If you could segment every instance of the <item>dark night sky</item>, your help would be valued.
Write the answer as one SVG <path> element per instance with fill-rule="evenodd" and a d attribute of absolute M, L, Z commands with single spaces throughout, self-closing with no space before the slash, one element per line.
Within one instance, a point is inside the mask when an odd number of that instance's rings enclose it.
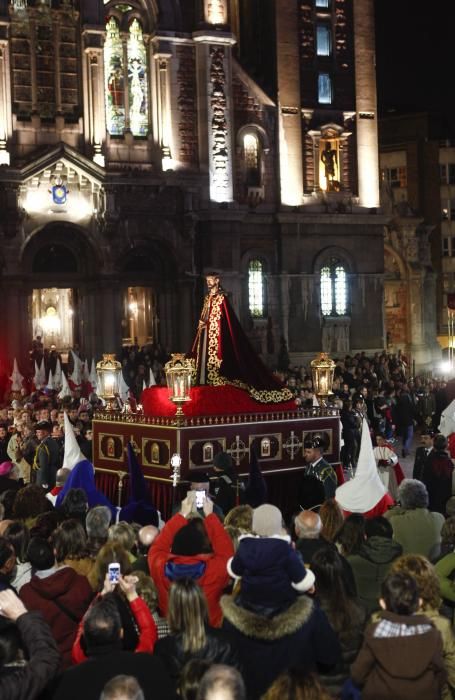
<path fill-rule="evenodd" d="M 446 114 L 455 109 L 455 1 L 445 0 L 375 0 L 376 14 L 376 41 L 377 75 L 379 108 L 382 113 L 392 110 L 403 111 L 441 111 Z"/>

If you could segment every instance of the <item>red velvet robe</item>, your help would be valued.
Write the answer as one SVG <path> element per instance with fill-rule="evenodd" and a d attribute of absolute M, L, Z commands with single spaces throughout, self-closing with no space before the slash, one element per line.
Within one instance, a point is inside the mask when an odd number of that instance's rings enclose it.
<path fill-rule="evenodd" d="M 216 294 L 206 296 L 201 314 L 199 328 L 193 344 L 190 356 L 194 358 L 196 363 L 196 384 L 206 384 L 214 386 L 229 384 L 248 391 L 255 400 L 265 403 L 277 403 L 291 400 L 293 396 L 262 362 L 251 345 L 224 292 L 220 291 Z"/>

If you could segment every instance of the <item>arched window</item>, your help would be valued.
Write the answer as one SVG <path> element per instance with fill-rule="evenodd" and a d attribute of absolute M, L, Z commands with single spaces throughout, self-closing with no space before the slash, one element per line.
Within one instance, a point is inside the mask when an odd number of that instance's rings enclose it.
<path fill-rule="evenodd" d="M 134 136 L 146 136 L 148 128 L 148 108 L 147 67 L 146 52 L 141 25 L 135 17 L 129 26 L 126 44 L 122 39 L 118 22 L 114 17 L 110 17 L 106 26 L 106 39 L 104 49 L 105 77 L 106 112 L 107 131 L 114 136 L 122 135 L 128 127 Z"/>
<path fill-rule="evenodd" d="M 341 316 L 346 315 L 348 305 L 347 292 L 347 275 L 346 270 L 342 262 L 338 259 L 333 258 L 321 268 L 320 275 L 321 309 L 323 316 Z"/>
<path fill-rule="evenodd" d="M 260 150 L 260 145 L 258 137 L 252 133 L 246 133 L 243 137 L 243 146 L 245 169 L 245 184 L 249 187 L 261 187 L 261 173 Z"/>
<path fill-rule="evenodd" d="M 264 292 L 264 273 L 263 264 L 260 260 L 254 259 L 249 262 L 248 269 L 248 287 L 249 311 L 251 316 L 257 318 L 263 318 L 265 309 Z"/>

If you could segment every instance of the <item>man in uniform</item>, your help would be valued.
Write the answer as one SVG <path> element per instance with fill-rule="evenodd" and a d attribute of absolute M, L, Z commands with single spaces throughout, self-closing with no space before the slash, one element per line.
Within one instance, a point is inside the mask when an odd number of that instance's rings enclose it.
<path fill-rule="evenodd" d="M 61 466 L 60 450 L 55 440 L 51 437 L 52 427 L 50 421 L 39 421 L 36 427 L 36 433 L 39 443 L 36 449 L 33 466 L 37 471 L 36 483 L 47 490 L 51 490 L 56 485 L 56 475 L 57 471 Z"/>
<path fill-rule="evenodd" d="M 303 482 L 301 486 L 301 492 L 300 505 L 305 508 L 312 508 L 320 504 L 327 499 L 334 498 L 337 485 L 337 477 L 333 468 L 323 457 L 323 452 L 326 446 L 323 437 L 316 435 L 304 441 L 304 455 L 307 465 L 305 468 Z"/>

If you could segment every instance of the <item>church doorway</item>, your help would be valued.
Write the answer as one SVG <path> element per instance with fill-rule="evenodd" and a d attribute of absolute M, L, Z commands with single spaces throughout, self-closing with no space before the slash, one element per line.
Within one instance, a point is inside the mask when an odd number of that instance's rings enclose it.
<path fill-rule="evenodd" d="M 75 290 L 68 288 L 47 287 L 49 288 L 34 288 L 29 299 L 29 318 L 32 319 L 33 337 L 41 336 L 45 349 L 54 345 L 59 353 L 66 353 L 74 344 L 74 311 L 76 303 L 76 295 Z"/>
<path fill-rule="evenodd" d="M 125 289 L 123 297 L 123 325 L 122 342 L 123 346 L 137 345 L 141 346 L 158 342 L 158 325 L 157 296 L 153 288 L 148 286 L 130 286 Z"/>

